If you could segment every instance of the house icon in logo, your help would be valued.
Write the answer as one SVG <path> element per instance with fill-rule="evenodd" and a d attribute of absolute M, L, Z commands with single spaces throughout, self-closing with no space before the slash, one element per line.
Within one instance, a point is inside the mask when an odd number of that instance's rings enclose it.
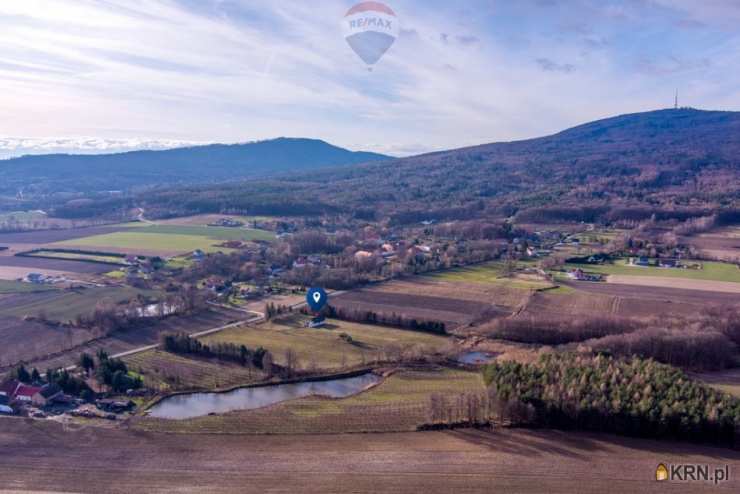
<path fill-rule="evenodd" d="M 659 464 L 656 470 L 656 481 L 664 481 L 668 480 L 669 474 L 667 467 L 663 464 L 661 464 L 663 463 Z"/>

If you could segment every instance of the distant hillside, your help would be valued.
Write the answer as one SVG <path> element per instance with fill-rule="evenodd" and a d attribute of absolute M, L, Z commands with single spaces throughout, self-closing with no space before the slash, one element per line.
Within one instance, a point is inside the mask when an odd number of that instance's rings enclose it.
<path fill-rule="evenodd" d="M 191 189 L 181 195 L 175 188 L 162 195 L 138 198 L 151 211 L 187 213 L 218 210 L 224 207 L 267 214 L 273 211 L 282 214 L 314 214 L 323 212 L 356 212 L 362 217 L 389 217 L 392 222 L 403 223 L 427 219 L 443 220 L 464 218 L 517 215 L 520 219 L 534 221 L 556 221 L 560 219 L 587 221 L 607 215 L 617 218 L 643 219 L 667 210 L 678 216 L 740 206 L 740 113 L 678 109 L 625 115 L 585 124 L 551 136 L 521 141 L 490 144 L 307 174 L 295 173 L 288 180 L 272 181 L 268 187 L 259 182 L 235 185 L 231 187 Z"/>
<path fill-rule="evenodd" d="M 305 171 L 325 167 L 343 166 L 386 159 L 390 157 L 368 152 L 353 152 L 318 140 L 291 138 L 280 138 L 274 140 L 232 145 L 212 145 L 157 151 L 136 151 L 116 154 L 96 155 L 74 155 L 58 154 L 21 157 L 0 162 L 0 193 L 14 193 L 21 188 L 28 194 L 66 191 L 75 192 L 86 192 L 108 190 L 122 190 L 142 186 L 199 183 L 267 176 L 292 171 Z"/>

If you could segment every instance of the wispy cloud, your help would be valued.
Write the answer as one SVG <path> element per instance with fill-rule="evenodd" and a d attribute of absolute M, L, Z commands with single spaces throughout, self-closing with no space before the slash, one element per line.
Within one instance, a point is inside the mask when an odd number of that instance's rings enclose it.
<path fill-rule="evenodd" d="M 371 73 L 343 41 L 339 22 L 353 1 L 240 0 L 8 0 L 0 4 L 0 135 L 49 141 L 51 135 L 77 146 L 91 136 L 103 142 L 235 142 L 286 135 L 322 138 L 352 148 L 409 153 L 546 134 L 583 121 L 622 112 L 646 110 L 670 104 L 673 88 L 680 87 L 687 104 L 706 107 L 740 108 L 740 12 L 735 1 L 708 0 L 700 6 L 688 0 L 602 2 L 597 0 L 496 2 L 476 0 L 462 8 L 441 1 L 387 0 L 400 19 L 400 38 Z"/>
<path fill-rule="evenodd" d="M 570 73 L 576 70 L 576 68 L 573 64 L 565 63 L 566 64 L 557 63 L 547 58 L 539 58 L 534 61 L 540 66 L 542 70 L 550 72 L 557 72 Z"/>

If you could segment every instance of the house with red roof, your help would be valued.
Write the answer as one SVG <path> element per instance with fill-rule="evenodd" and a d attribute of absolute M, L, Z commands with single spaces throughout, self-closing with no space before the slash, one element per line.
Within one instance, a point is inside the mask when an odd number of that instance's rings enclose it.
<path fill-rule="evenodd" d="M 26 403 L 34 403 L 34 397 L 41 392 L 42 388 L 21 383 L 19 383 L 11 397 L 11 402 Z"/>
<path fill-rule="evenodd" d="M 59 385 L 53 384 L 48 384 L 42 387 L 25 384 L 15 380 L 4 383 L 0 388 L 0 393 L 4 394 L 10 403 L 25 404 L 32 404 L 36 406 L 42 407 L 65 396 Z"/>

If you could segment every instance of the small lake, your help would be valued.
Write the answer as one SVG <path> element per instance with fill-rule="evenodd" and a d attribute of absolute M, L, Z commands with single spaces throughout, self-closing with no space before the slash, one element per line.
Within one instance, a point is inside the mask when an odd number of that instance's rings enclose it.
<path fill-rule="evenodd" d="M 480 365 L 489 363 L 496 358 L 496 354 L 483 352 L 469 352 L 461 355 L 457 357 L 457 362 L 470 365 Z"/>
<path fill-rule="evenodd" d="M 150 417 L 180 420 L 213 414 L 223 414 L 231 411 L 255 409 L 294 399 L 310 396 L 322 396 L 334 398 L 344 398 L 358 393 L 370 386 L 379 382 L 381 378 L 375 374 L 369 373 L 358 376 L 322 381 L 270 385 L 261 387 L 241 388 L 223 393 L 194 393 L 172 396 L 161 401 L 150 409 L 149 413 Z"/>

